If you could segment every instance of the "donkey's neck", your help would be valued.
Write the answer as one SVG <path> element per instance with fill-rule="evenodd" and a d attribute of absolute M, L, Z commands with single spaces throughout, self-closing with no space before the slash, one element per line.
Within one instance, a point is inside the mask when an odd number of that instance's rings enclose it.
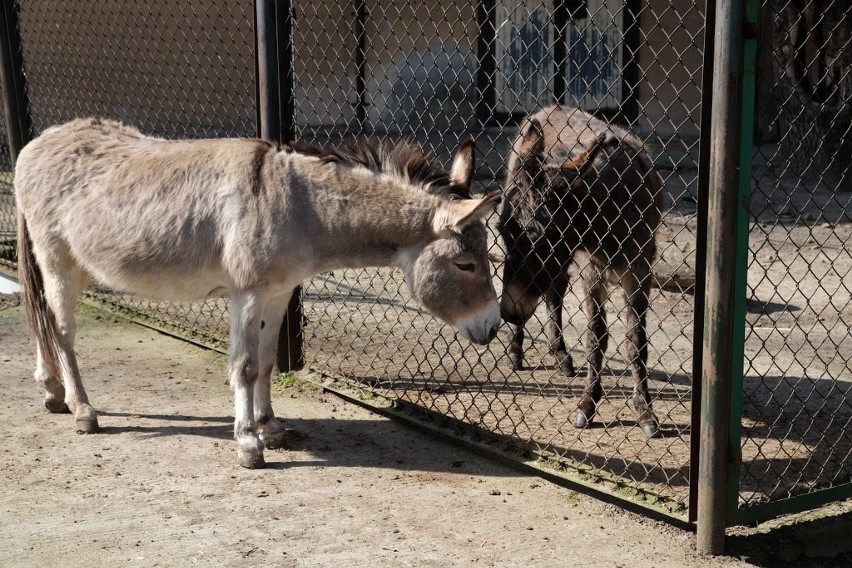
<path fill-rule="evenodd" d="M 318 165 L 309 172 L 306 181 L 307 192 L 310 197 L 312 214 L 316 222 L 311 232 L 311 249 L 314 255 L 315 267 L 320 271 L 371 266 L 403 266 L 407 261 L 413 248 L 420 247 L 436 237 L 432 228 L 432 217 L 440 198 L 414 188 L 401 188 L 398 182 L 362 169 L 326 164 Z"/>

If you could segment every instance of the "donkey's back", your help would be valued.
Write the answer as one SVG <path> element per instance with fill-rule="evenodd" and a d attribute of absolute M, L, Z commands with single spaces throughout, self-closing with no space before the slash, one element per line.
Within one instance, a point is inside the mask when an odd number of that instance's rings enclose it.
<path fill-rule="evenodd" d="M 148 297 L 168 299 L 198 299 L 229 285 L 230 276 L 226 249 L 233 245 L 234 235 L 255 223 L 257 212 L 248 207 L 250 194 L 260 191 L 262 158 L 275 147 L 265 141 L 245 139 L 215 140 L 167 140 L 145 136 L 136 129 L 114 121 L 90 118 L 77 120 L 49 129 L 24 148 L 16 164 L 15 188 L 19 211 L 26 217 L 36 249 L 60 266 L 78 265 L 84 273 L 111 287 Z"/>
<path fill-rule="evenodd" d="M 662 186 L 640 139 L 630 131 L 614 124 L 609 124 L 582 110 L 565 107 L 548 107 L 530 116 L 522 129 L 528 136 L 519 136 L 509 160 L 510 177 L 523 170 L 525 175 L 530 175 L 530 163 L 522 163 L 529 150 L 522 147 L 528 142 L 529 126 L 533 121 L 540 126 L 542 169 L 561 173 L 556 176 L 555 183 L 545 190 L 541 181 L 535 184 L 538 190 L 522 195 L 510 195 L 517 207 L 528 209 L 531 217 L 538 217 L 544 232 L 552 232 L 557 256 L 561 247 L 567 247 L 562 256 L 576 255 L 589 256 L 603 269 L 620 272 L 639 261 L 642 267 L 632 266 L 631 270 L 648 270 L 656 252 L 654 234 L 661 217 Z M 567 184 L 562 189 L 559 182 Z"/>

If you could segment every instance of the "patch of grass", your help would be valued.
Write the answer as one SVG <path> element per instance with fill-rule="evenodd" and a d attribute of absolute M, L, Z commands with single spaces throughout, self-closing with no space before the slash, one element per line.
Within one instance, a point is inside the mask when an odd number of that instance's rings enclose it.
<path fill-rule="evenodd" d="M 578 493 L 570 489 L 565 497 L 565 503 L 571 506 L 578 506 L 580 503 L 580 497 Z"/>
<path fill-rule="evenodd" d="M 277 381 L 277 385 L 287 388 L 297 386 L 302 382 L 294 373 L 290 372 L 285 372 L 283 373 L 279 373 Z"/>
<path fill-rule="evenodd" d="M 304 379 L 292 372 L 284 372 L 279 374 L 275 382 L 277 387 L 285 389 L 290 389 L 294 388 L 302 391 L 309 390 L 314 391 L 320 389 L 319 385 Z"/>

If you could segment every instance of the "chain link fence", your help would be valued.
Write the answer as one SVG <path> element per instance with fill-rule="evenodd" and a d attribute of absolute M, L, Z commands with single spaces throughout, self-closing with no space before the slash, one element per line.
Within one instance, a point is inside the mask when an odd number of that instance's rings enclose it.
<path fill-rule="evenodd" d="M 760 505 L 797 498 L 816 500 L 820 491 L 852 483 L 852 372 L 850 368 L 852 308 L 852 254 L 849 247 L 852 234 L 852 145 L 852 72 L 852 22 L 847 3 L 835 1 L 764 0 L 761 4 L 761 50 L 758 60 L 757 142 L 754 153 L 749 246 L 740 498 L 740 506 L 760 511 Z"/>
<path fill-rule="evenodd" d="M 688 495 L 694 268 L 696 241 L 697 165 L 704 19 L 700 5 L 656 7 L 604 0 L 586 2 L 490 2 L 459 4 L 404 5 L 398 2 L 294 3 L 296 19 L 294 30 L 297 130 L 299 137 L 320 141 L 338 141 L 353 133 L 404 135 L 416 139 L 446 163 L 459 140 L 472 135 L 477 143 L 479 183 L 473 191 L 500 191 L 519 118 L 553 102 L 582 108 L 627 125 L 641 137 L 665 183 L 663 221 L 657 233 L 659 256 L 654 268 L 655 281 L 648 318 L 650 391 L 663 435 L 648 440 L 638 426 L 631 402 L 634 383 L 629 373 L 625 302 L 616 287 L 608 304 L 611 343 L 602 377 L 603 395 L 594 427 L 578 431 L 571 422 L 585 387 L 585 333 L 588 326 L 578 285 L 570 288 L 565 303 L 564 331 L 567 350 L 577 363 L 577 377 L 565 377 L 550 354 L 545 328 L 549 317 L 542 303 L 527 323 L 526 367 L 513 371 L 507 353 L 510 340 L 506 326 L 487 350 L 470 345 L 408 301 L 398 270 L 340 270 L 314 279 L 304 287 L 306 353 L 313 368 L 328 375 L 345 378 L 383 397 L 493 433 L 588 478 L 615 480 L 675 512 L 683 512 Z M 495 215 L 491 222 L 495 288 L 501 291 L 505 246 L 498 234 Z"/>
<path fill-rule="evenodd" d="M 0 127 L 2 131 L 0 135 L 0 268 L 15 268 L 17 257 L 16 253 L 17 221 L 15 203 L 11 160 L 6 129 L 5 113 L 0 113 Z"/>
<path fill-rule="evenodd" d="M 501 191 L 521 118 L 551 103 L 578 107 L 629 129 L 640 139 L 664 185 L 647 315 L 647 371 L 650 396 L 661 434 L 649 439 L 639 427 L 632 403 L 628 308 L 617 285 L 606 301 L 609 344 L 601 375 L 602 395 L 592 427 L 577 430 L 573 418 L 586 387 L 587 350 L 583 342 L 589 325 L 577 276 L 573 276 L 564 301 L 563 333 L 578 376 L 564 375 L 545 331 L 550 317 L 542 301 L 526 324 L 525 366 L 513 370 L 507 326 L 487 348 L 472 346 L 408 300 L 399 270 L 343 270 L 314 277 L 302 290 L 305 353 L 310 368 L 333 388 L 354 389 L 422 415 L 447 417 L 592 483 L 600 483 L 683 516 L 689 503 L 693 427 L 694 326 L 702 307 L 695 302 L 699 192 L 699 142 L 703 76 L 705 17 L 703 1 L 645 3 L 634 0 L 484 0 L 469 3 L 366 0 L 308 2 L 292 0 L 293 95 L 296 138 L 310 142 L 335 145 L 353 136 L 414 138 L 446 165 L 456 145 L 470 136 L 476 140 L 478 167 L 474 192 Z M 755 154 L 743 417 L 741 505 L 776 500 L 848 482 L 849 426 L 849 303 L 849 201 L 837 187 L 847 183 L 848 152 L 840 148 L 824 161 L 823 143 L 805 125 L 822 116 L 834 136 L 848 141 L 848 64 L 827 83 L 818 73 L 814 85 L 821 98 L 806 102 L 783 73 L 763 76 L 760 128 L 766 130 Z M 257 129 L 254 10 L 252 1 L 221 0 L 190 5 L 135 1 L 62 3 L 22 0 L 18 6 L 33 133 L 78 116 L 101 115 L 131 122 L 144 132 L 169 137 L 255 136 Z M 111 293 L 95 294 L 102 301 L 209 345 L 224 346 L 228 328 L 226 299 L 189 304 L 154 303 Z M 0 187 L 0 259 L 13 263 L 15 219 L 7 148 Z M 806 37 L 813 27 L 800 23 L 801 2 L 766 0 L 764 35 L 797 26 Z M 501 292 L 506 247 L 493 217 L 490 221 L 495 288 Z M 775 61 L 791 52 L 779 39 L 764 56 Z M 837 49 L 848 54 L 848 34 Z"/>
<path fill-rule="evenodd" d="M 251 2 L 217 1 L 186 5 L 161 1 L 147 2 L 124 0 L 106 3 L 94 0 L 60 4 L 47 1 L 29 0 L 17 3 L 33 136 L 50 126 L 83 116 L 101 116 L 119 119 L 136 126 L 144 133 L 172 138 L 226 137 L 250 137 L 256 135 L 254 10 Z M 178 304 L 145 301 L 119 294 L 97 291 L 94 298 L 211 345 L 224 346 L 228 331 L 226 300 Z"/>

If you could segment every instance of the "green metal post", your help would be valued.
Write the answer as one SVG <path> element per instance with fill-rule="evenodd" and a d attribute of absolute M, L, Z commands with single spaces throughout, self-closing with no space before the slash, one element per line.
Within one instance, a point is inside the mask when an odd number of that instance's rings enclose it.
<path fill-rule="evenodd" d="M 751 194 L 753 145 L 753 137 L 755 121 L 756 64 L 759 0 L 746 0 L 743 50 L 740 130 L 741 134 L 738 179 L 737 236 L 737 250 L 734 275 L 734 318 L 731 339 L 732 347 L 729 440 L 727 517 L 726 524 L 730 525 L 737 515 L 739 494 L 739 485 L 742 460 L 741 445 L 743 390 L 745 351 L 745 323 L 749 243 L 749 226 L 748 203 Z"/>

